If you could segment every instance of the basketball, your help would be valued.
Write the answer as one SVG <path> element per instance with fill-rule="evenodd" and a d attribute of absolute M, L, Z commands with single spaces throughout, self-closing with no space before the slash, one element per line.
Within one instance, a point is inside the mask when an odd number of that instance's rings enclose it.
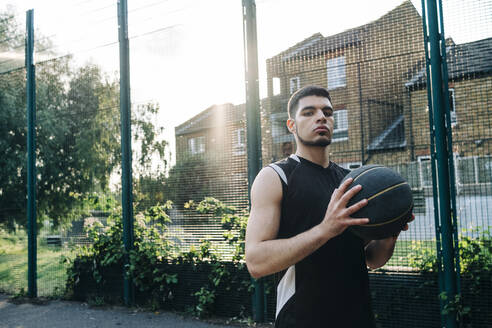
<path fill-rule="evenodd" d="M 367 165 L 351 171 L 342 181 L 342 183 L 349 178 L 353 178 L 352 183 L 348 186 L 347 190 L 357 185 L 361 185 L 362 189 L 348 202 L 347 207 L 348 207 L 364 199 L 368 200 L 367 205 L 350 216 L 354 218 L 367 218 L 371 221 L 364 225 L 352 226 L 349 228 L 353 233 L 362 238 L 368 240 L 375 240 L 397 235 L 411 218 L 412 215 L 413 203 L 412 191 L 407 181 L 394 171 L 384 166 L 378 165 Z"/>

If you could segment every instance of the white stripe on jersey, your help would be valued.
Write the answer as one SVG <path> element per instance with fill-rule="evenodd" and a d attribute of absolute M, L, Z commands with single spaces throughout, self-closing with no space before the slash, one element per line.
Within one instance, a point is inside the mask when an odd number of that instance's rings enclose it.
<path fill-rule="evenodd" d="M 295 265 L 291 266 L 288 269 L 280 281 L 277 287 L 277 293 L 276 314 L 276 318 L 280 312 L 282 308 L 287 302 L 295 293 Z"/>

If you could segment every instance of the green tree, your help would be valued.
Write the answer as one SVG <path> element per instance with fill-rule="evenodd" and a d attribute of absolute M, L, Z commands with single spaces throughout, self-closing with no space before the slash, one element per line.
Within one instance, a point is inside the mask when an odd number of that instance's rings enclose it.
<path fill-rule="evenodd" d="M 13 227 L 15 217 L 25 214 L 26 196 L 26 131 L 25 108 L 25 84 L 22 70 L 8 74 L 8 78 L 4 75 L 0 75 L 0 120 L 1 124 L 0 133 L 0 152 L 2 155 L 0 158 L 0 222 L 8 223 L 9 228 Z M 7 90 L 10 92 L 3 92 Z"/>
<path fill-rule="evenodd" d="M 83 200 L 89 193 L 96 190 L 107 191 L 110 175 L 120 167 L 121 156 L 120 139 L 119 82 L 116 76 L 112 77 L 104 73 L 97 65 L 89 63 L 75 69 L 71 58 L 67 56 L 42 63 L 36 66 L 36 156 L 37 190 L 37 214 L 39 220 L 49 216 L 55 226 L 68 221 L 81 212 Z M 0 151 L 3 155 L 0 159 L 0 224 L 6 224 L 12 229 L 14 221 L 24 226 L 26 222 L 26 135 L 26 107 L 25 70 L 18 70 L 0 75 L 0 147 Z M 157 104 L 148 103 L 137 107 L 132 119 L 136 156 L 134 160 L 138 172 L 147 172 L 153 159 L 157 157 L 163 159 L 167 143 L 159 138 L 161 130 L 154 125 L 159 108 Z M 2 16 L 0 13 L 0 39 L 4 39 L 1 25 L 8 21 L 1 21 Z M 9 34 L 16 33 L 11 29 L 5 29 Z"/>

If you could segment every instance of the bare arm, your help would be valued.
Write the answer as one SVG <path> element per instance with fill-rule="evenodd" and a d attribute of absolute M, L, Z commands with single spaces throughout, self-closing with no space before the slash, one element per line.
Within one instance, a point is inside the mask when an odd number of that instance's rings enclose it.
<path fill-rule="evenodd" d="M 251 211 L 246 233 L 246 261 L 249 272 L 256 279 L 285 269 L 305 258 L 319 248 L 330 239 L 341 233 L 349 226 L 368 223 L 368 219 L 353 219 L 348 216 L 364 206 L 368 201 L 362 201 L 346 209 L 347 201 L 361 189 L 356 187 L 343 194 L 352 180 L 348 180 L 339 189 L 334 192 L 323 221 L 318 225 L 302 233 L 288 239 L 277 239 L 280 222 L 282 191 L 281 183 L 276 173 L 271 168 L 264 168 L 259 173 L 253 184 L 251 192 Z"/>
<path fill-rule="evenodd" d="M 376 269 L 384 266 L 387 262 L 392 257 L 397 239 L 399 237 L 390 237 L 385 239 L 379 240 L 373 240 L 368 243 L 365 248 L 366 260 L 366 265 L 371 269 Z"/>
<path fill-rule="evenodd" d="M 366 261 L 366 265 L 371 269 L 376 269 L 381 267 L 385 265 L 393 255 L 394 250 L 399 234 L 396 236 L 394 236 L 380 240 L 376 240 L 368 241 L 365 247 Z M 408 230 L 408 223 L 402 230 L 404 231 Z M 413 214 L 410 220 L 411 221 L 415 220 Z"/>

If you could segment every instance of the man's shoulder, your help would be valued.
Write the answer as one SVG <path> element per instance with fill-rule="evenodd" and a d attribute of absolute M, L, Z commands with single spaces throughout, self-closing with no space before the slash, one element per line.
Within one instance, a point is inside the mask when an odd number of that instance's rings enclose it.
<path fill-rule="evenodd" d="M 283 183 L 288 184 L 288 180 L 292 173 L 299 167 L 301 163 L 299 159 L 296 155 L 291 155 L 291 156 L 270 164 L 267 166 L 276 171 L 276 172 L 281 179 Z"/>
<path fill-rule="evenodd" d="M 301 162 L 298 156 L 297 156 L 293 154 L 292 155 L 272 163 L 267 166 L 270 166 L 275 165 L 279 166 L 283 168 L 291 167 L 295 167 L 301 163 Z"/>

